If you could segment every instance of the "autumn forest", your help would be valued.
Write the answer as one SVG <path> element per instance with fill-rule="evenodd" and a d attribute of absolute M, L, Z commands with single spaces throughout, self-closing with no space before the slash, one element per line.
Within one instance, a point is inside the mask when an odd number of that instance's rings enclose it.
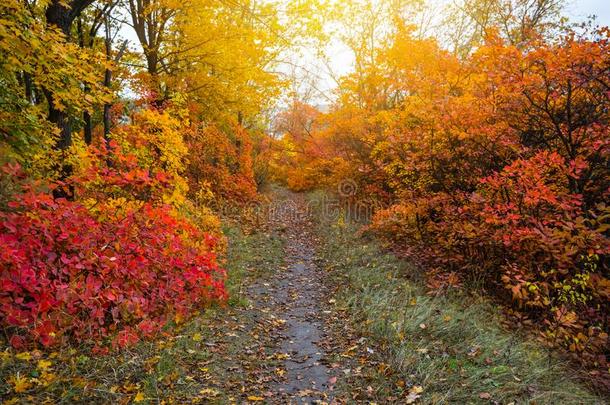
<path fill-rule="evenodd" d="M 0 399 L 1 403 L 429 404 L 461 403 L 526 404 L 603 404 L 610 396 L 610 29 L 593 16 L 574 18 L 576 0 L 3 0 L 0 5 Z"/>

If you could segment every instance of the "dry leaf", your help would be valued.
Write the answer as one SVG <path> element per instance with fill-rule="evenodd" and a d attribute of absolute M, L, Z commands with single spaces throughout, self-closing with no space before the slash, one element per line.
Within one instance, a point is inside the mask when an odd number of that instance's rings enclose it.
<path fill-rule="evenodd" d="M 406 404 L 411 404 L 415 403 L 415 401 L 421 396 L 415 393 L 409 393 L 406 398 Z"/>
<path fill-rule="evenodd" d="M 42 371 L 48 370 L 52 365 L 52 362 L 47 360 L 39 360 L 37 364 L 37 368 Z"/>
<path fill-rule="evenodd" d="M 219 395 L 219 391 L 216 390 L 211 388 L 203 388 L 205 389 L 201 389 L 199 393 L 207 397 L 214 397 Z"/>
<path fill-rule="evenodd" d="M 22 393 L 28 390 L 32 385 L 32 383 L 26 377 L 22 377 L 18 372 L 17 375 L 12 377 L 9 379 L 9 383 L 13 386 L 13 389 L 15 393 Z"/>
<path fill-rule="evenodd" d="M 31 360 L 32 357 L 30 353 L 28 352 L 23 352 L 16 354 L 16 356 L 15 357 L 20 360 L 27 361 Z"/>

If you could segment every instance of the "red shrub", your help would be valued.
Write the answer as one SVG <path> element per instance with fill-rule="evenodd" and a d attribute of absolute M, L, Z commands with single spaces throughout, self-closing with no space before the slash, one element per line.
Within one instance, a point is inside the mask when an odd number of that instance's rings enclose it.
<path fill-rule="evenodd" d="M 98 344 L 106 338 L 113 339 L 113 345 L 123 346 L 151 334 L 174 316 L 185 317 L 190 311 L 225 297 L 224 271 L 218 268 L 214 251 L 216 238 L 197 229 L 184 219 L 179 217 L 170 206 L 148 202 L 136 202 L 116 209 L 111 200 L 98 199 L 94 210 L 78 202 L 61 199 L 54 200 L 48 193 L 25 189 L 22 193 L 14 196 L 7 212 L 0 213 L 0 322 L 13 345 L 22 345 L 29 341 L 37 341 L 46 346 L 62 340 L 93 341 Z"/>

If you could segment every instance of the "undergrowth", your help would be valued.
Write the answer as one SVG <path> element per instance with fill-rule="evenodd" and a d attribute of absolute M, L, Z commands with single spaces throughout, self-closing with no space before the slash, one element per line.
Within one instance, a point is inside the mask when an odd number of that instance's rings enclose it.
<path fill-rule="evenodd" d="M 10 347 L 0 348 L 0 403 L 126 403 L 201 402 L 230 403 L 232 394 L 226 391 L 228 374 L 239 376 L 228 364 L 226 360 L 241 354 L 249 336 L 243 333 L 232 333 L 242 324 L 247 324 L 248 320 L 240 319 L 235 311 L 249 303 L 241 292 L 246 279 L 264 277 L 282 256 L 280 239 L 270 234 L 260 232 L 245 236 L 237 227 L 225 228 L 229 243 L 225 266 L 228 273 L 227 289 L 232 297 L 227 307 L 212 306 L 186 322 L 170 325 L 156 338 L 107 355 L 94 355 L 88 346 L 63 346 L 52 352 L 35 350 L 19 353 Z M 231 339 L 226 338 L 227 334 L 233 334 Z"/>
<path fill-rule="evenodd" d="M 419 279 L 416 268 L 382 249 L 377 243 L 359 238 L 356 227 L 340 219 L 320 218 L 319 228 L 322 239 L 319 253 L 330 278 L 340 287 L 336 305 L 348 312 L 352 322 L 364 336 L 382 348 L 382 355 L 397 376 L 391 380 L 380 373 L 374 388 L 385 396 L 417 386 L 424 388 L 418 403 L 477 403 L 596 404 L 604 402 L 588 390 L 562 360 L 531 339 L 503 328 L 501 310 L 485 299 L 470 295 L 460 290 L 438 295 L 428 293 Z"/>

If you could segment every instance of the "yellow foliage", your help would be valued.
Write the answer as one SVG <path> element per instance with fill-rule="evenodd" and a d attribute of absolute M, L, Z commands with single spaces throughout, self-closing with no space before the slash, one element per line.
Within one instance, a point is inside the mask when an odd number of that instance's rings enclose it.
<path fill-rule="evenodd" d="M 23 361 L 28 361 L 32 359 L 32 356 L 30 352 L 22 352 L 15 355 L 16 358 Z"/>
<path fill-rule="evenodd" d="M 45 371 L 52 367 L 52 362 L 47 360 L 39 360 L 37 366 L 37 368 L 41 371 Z"/>
<path fill-rule="evenodd" d="M 178 207 L 184 204 L 188 190 L 187 181 L 182 177 L 185 169 L 185 159 L 188 152 L 182 133 L 188 125 L 188 120 L 184 121 L 184 112 L 179 108 L 160 111 L 149 109 L 145 109 L 133 115 L 131 125 L 126 125 L 119 128 L 112 135 L 125 152 L 134 154 L 138 159 L 138 164 L 143 167 L 148 168 L 151 172 L 162 171 L 172 176 L 172 188 L 163 195 L 163 202 Z M 175 116 L 181 117 L 182 122 Z"/>
<path fill-rule="evenodd" d="M 11 377 L 8 382 L 10 383 L 15 393 L 21 393 L 25 392 L 30 388 L 31 388 L 33 384 L 32 383 L 27 377 L 21 376 L 18 372 L 16 375 Z"/>

